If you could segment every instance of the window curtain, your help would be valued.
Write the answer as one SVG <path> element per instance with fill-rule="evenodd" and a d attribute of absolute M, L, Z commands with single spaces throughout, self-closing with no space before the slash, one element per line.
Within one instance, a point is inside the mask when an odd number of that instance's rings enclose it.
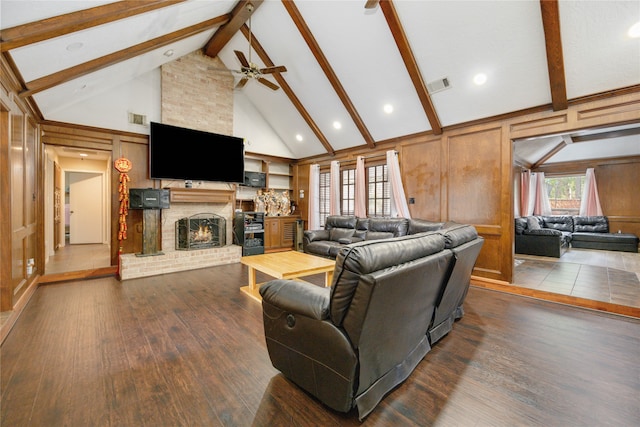
<path fill-rule="evenodd" d="M 356 163 L 355 190 L 355 195 L 354 193 L 355 201 L 355 216 L 361 218 L 367 218 L 366 203 L 366 184 L 365 165 L 365 161 L 364 156 L 357 156 Z"/>
<path fill-rule="evenodd" d="M 543 172 L 539 172 L 534 174 L 536 183 L 535 190 L 535 202 L 533 208 L 533 215 L 551 215 L 552 213 L 545 182 L 545 177 Z"/>
<path fill-rule="evenodd" d="M 524 217 L 533 215 L 534 205 L 535 207 L 536 189 L 536 174 L 532 174 L 530 170 L 526 170 L 521 173 L 520 182 L 520 209 L 519 214 Z"/>
<path fill-rule="evenodd" d="M 308 218 L 308 230 L 315 230 L 320 229 L 319 194 L 319 187 L 320 167 L 316 164 L 310 165 L 309 184 L 309 192 L 308 199 L 309 197 Z"/>
<path fill-rule="evenodd" d="M 579 215 L 584 216 L 602 216 L 603 214 L 600 203 L 597 188 L 594 168 L 588 168 L 586 171 L 585 183 L 581 199 L 581 203 L 579 211 Z"/>
<path fill-rule="evenodd" d="M 329 213 L 331 215 L 340 215 L 341 211 L 340 206 L 340 166 L 339 161 L 333 160 L 335 161 L 331 161 L 330 168 L 330 178 L 329 189 L 330 193 L 329 208 L 330 208 Z"/>
<path fill-rule="evenodd" d="M 398 217 L 411 218 L 406 200 L 406 199 L 401 178 L 397 152 L 393 150 L 390 150 L 386 152 L 388 174 L 388 178 L 390 186 L 391 217 Z"/>

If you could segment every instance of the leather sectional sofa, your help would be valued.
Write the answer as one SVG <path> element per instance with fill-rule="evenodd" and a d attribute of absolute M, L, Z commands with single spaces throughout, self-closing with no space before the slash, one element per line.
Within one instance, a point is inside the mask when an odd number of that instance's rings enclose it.
<path fill-rule="evenodd" d="M 633 234 L 625 233 L 610 233 L 608 220 L 607 216 L 530 216 L 515 219 L 515 253 L 555 257 L 559 258 L 569 247 L 630 252 L 638 252 L 638 237 Z"/>
<path fill-rule="evenodd" d="M 420 232 L 437 230 L 444 227 L 446 223 L 416 219 L 394 218 L 358 218 L 354 216 L 327 216 L 324 230 L 305 230 L 303 238 L 303 252 L 335 259 L 341 248 L 349 244 L 366 241 L 393 238 Z"/>
<path fill-rule="evenodd" d="M 355 407 L 361 420 L 374 409 L 384 396 L 408 377 L 437 341 L 451 331 L 454 320 L 463 316 L 463 304 L 469 285 L 471 273 L 484 241 L 472 226 L 450 223 L 448 227 L 439 230 L 383 239 L 365 240 L 341 246 L 337 254 L 332 286 L 328 289 L 296 280 L 273 280 L 261 286 L 264 328 L 268 352 L 273 365 L 289 379 L 334 410 L 348 412 Z"/>

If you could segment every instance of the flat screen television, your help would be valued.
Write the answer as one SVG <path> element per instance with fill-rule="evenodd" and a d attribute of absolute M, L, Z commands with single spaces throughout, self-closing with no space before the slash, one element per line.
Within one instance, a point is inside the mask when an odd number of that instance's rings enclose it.
<path fill-rule="evenodd" d="M 233 183 L 244 183 L 244 139 L 237 137 L 224 135 L 158 123 L 151 121 L 150 126 L 149 155 L 149 171 L 151 179 L 176 179 L 188 181 L 213 181 Z"/>

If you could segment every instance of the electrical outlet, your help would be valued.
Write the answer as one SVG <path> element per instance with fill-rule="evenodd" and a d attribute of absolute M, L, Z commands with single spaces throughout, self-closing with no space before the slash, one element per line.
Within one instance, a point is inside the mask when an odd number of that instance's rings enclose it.
<path fill-rule="evenodd" d="M 408 204 L 415 204 L 415 198 L 411 197 L 410 199 L 409 197 Z"/>

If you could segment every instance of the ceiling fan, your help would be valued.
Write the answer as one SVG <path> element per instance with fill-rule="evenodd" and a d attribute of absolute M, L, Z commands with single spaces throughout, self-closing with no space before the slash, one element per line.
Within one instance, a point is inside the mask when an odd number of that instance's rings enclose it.
<path fill-rule="evenodd" d="M 241 70 L 230 70 L 233 72 L 239 74 L 242 76 L 240 80 L 236 85 L 236 89 L 243 88 L 250 79 L 254 79 L 273 90 L 278 90 L 279 86 L 264 78 L 265 75 L 275 73 L 286 72 L 287 70 L 285 66 L 274 66 L 262 68 L 259 68 L 255 63 L 251 62 L 252 43 L 251 17 L 249 17 L 249 59 L 246 58 L 243 52 L 236 50 L 234 52 L 241 65 Z"/>

